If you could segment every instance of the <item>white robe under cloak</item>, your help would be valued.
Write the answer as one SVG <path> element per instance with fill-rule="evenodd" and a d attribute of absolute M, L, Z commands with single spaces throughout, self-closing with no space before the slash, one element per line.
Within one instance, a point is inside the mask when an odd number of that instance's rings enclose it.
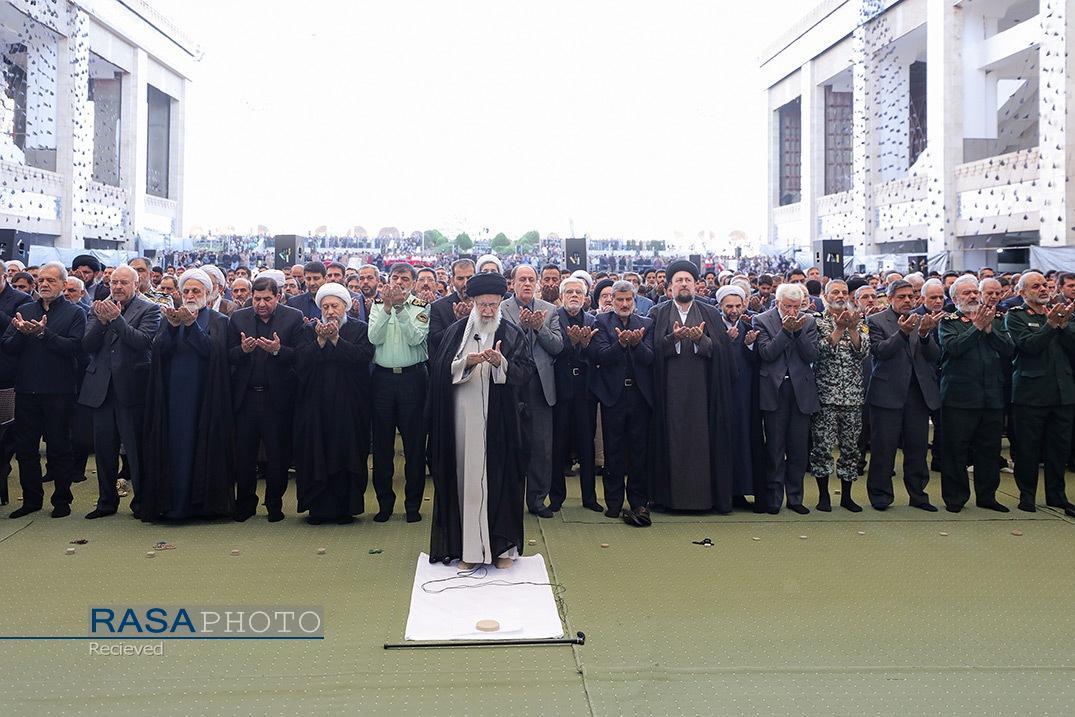
<path fill-rule="evenodd" d="M 497 557 L 517 558 L 518 550 L 514 547 L 502 556 L 492 555 L 489 535 L 486 453 L 486 429 L 490 380 L 498 385 L 507 382 L 507 361 L 502 361 L 500 367 L 493 367 L 489 362 L 482 362 L 470 368 L 465 367 L 467 354 L 480 352 L 494 347 L 493 340 L 499 324 L 499 319 L 482 329 L 472 315 L 451 365 L 453 382 L 457 485 L 462 534 L 462 561 L 475 564 L 492 564 Z"/>

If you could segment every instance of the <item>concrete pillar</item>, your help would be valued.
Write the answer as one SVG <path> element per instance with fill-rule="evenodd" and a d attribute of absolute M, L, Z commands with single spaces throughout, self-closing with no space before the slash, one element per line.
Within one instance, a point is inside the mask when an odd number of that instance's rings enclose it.
<path fill-rule="evenodd" d="M 883 183 L 906 176 L 909 165 L 909 113 L 910 101 L 909 64 L 890 44 L 877 48 L 873 64 L 875 101 L 873 105 L 876 110 L 872 116 L 876 150 L 874 154 L 875 183 Z M 878 24 L 887 24 L 889 20 L 882 18 L 874 22 Z"/>
<path fill-rule="evenodd" d="M 927 217 L 928 233 L 928 254 L 932 256 L 943 251 L 949 252 L 948 267 L 964 268 L 961 244 L 955 232 L 958 204 L 955 183 L 955 169 L 963 160 L 963 110 L 962 73 L 956 70 L 962 66 L 962 50 L 963 10 L 949 2 L 932 2 L 927 4 L 927 135 L 930 158 L 928 169 L 928 190 L 933 208 Z"/>
<path fill-rule="evenodd" d="M 58 247 L 84 248 L 83 231 L 87 194 L 92 175 L 93 153 L 93 121 L 92 106 L 88 101 L 89 43 L 87 14 L 76 6 L 70 5 L 70 35 L 58 42 L 59 74 L 57 84 L 58 110 L 57 125 L 57 171 L 67 179 L 61 200 L 61 234 L 56 243 Z"/>
<path fill-rule="evenodd" d="M 183 237 L 183 182 L 185 167 L 185 132 L 186 86 L 184 82 L 184 92 L 182 97 L 174 98 L 171 104 L 170 120 L 169 159 L 169 196 L 176 204 L 176 212 L 172 235 L 179 237 Z"/>
<path fill-rule="evenodd" d="M 1075 245 L 1075 183 L 1068 178 L 1075 178 L 1075 148 L 1067 135 L 1068 130 L 1075 131 L 1075 9 L 1068 0 L 1041 0 L 1039 16 L 1042 28 L 1039 52 L 1039 184 L 1043 199 L 1041 213 L 1040 244 L 1044 247 Z"/>
<path fill-rule="evenodd" d="M 780 156 L 778 113 L 773 109 L 769 108 L 767 103 L 767 135 L 769 151 L 768 152 L 766 206 L 766 235 L 765 244 L 772 245 L 777 245 L 777 233 L 773 215 L 775 207 L 779 206 L 779 178 Z"/>
<path fill-rule="evenodd" d="M 123 77 L 121 148 L 122 153 L 121 184 L 128 198 L 128 234 L 125 248 L 134 249 L 134 241 L 142 229 L 146 193 L 147 151 L 146 133 L 148 120 L 147 94 L 148 60 L 146 52 L 140 48 L 136 48 L 132 70 Z"/>
<path fill-rule="evenodd" d="M 825 121 L 824 89 L 818 87 L 814 61 L 810 60 L 800 69 L 801 87 L 801 197 L 800 210 L 804 229 L 802 239 L 808 254 L 802 260 L 808 264 L 814 263 L 814 252 L 819 250 L 818 233 L 817 200 L 824 195 L 825 155 L 824 141 Z"/>
<path fill-rule="evenodd" d="M 852 135 L 853 172 L 851 209 L 852 215 L 849 221 L 849 233 L 854 242 L 856 255 L 861 256 L 877 253 L 874 232 L 873 187 L 875 179 L 874 167 L 876 155 L 872 118 L 877 109 L 876 89 L 873 83 L 876 66 L 871 40 L 871 33 L 868 25 L 859 25 L 853 32 L 853 55 L 852 78 L 853 100 Z"/>

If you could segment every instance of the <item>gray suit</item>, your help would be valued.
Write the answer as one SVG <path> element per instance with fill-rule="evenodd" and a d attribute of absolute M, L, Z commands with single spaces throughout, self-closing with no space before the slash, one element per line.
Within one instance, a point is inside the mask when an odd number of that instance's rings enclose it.
<path fill-rule="evenodd" d="M 786 492 L 787 506 L 801 506 L 803 499 L 803 480 L 808 464 L 810 415 L 820 410 L 813 364 L 818 356 L 818 342 L 816 320 L 808 314 L 801 330 L 792 334 L 784 330 L 778 309 L 774 308 L 753 317 L 753 328 L 759 331 L 755 346 L 759 362 L 759 406 L 762 413 L 767 459 L 767 500 L 770 512 L 778 511 Z"/>
<path fill-rule="evenodd" d="M 896 452 L 902 443 L 904 458 L 904 481 L 912 506 L 929 505 L 929 498 L 925 491 L 929 476 L 926 458 L 930 412 L 939 408 L 941 404 L 935 369 L 941 351 L 931 331 L 923 340 L 915 329 L 909 336 L 901 331 L 898 324 L 899 316 L 891 308 L 868 317 L 867 322 L 871 339 L 872 373 L 866 398 L 869 407 L 871 456 L 867 484 L 871 504 L 876 508 L 884 509 L 893 502 L 894 496 L 891 477 L 893 472 Z"/>
<path fill-rule="evenodd" d="M 142 421 L 142 410 L 148 385 L 152 342 L 160 324 L 160 309 L 156 303 L 137 295 L 123 308 L 120 316 L 104 325 L 91 311 L 88 318 L 81 348 L 90 358 L 79 396 L 78 402 L 93 409 L 93 430 L 99 487 L 98 510 L 113 511 L 119 506 L 116 486 L 120 443 L 124 447 L 135 493 L 131 509 L 136 510 L 141 476 L 139 455 Z"/>
<path fill-rule="evenodd" d="M 530 348 L 536 371 L 521 394 L 531 417 L 530 458 L 527 473 L 526 501 L 529 511 L 534 512 L 544 509 L 552 479 L 552 463 L 553 407 L 556 402 L 556 389 L 554 361 L 563 348 L 563 342 L 557 309 L 554 305 L 535 297 L 533 303 L 533 311 L 547 311 L 544 321 L 539 331 L 521 327 L 527 344 Z M 501 308 L 504 318 L 519 326 L 520 306 L 515 296 L 502 301 Z"/>

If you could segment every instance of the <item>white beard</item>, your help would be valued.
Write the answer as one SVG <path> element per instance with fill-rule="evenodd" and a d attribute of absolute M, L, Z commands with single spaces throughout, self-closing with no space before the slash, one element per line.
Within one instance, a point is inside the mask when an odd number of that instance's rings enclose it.
<path fill-rule="evenodd" d="M 183 306 L 189 310 L 193 312 L 198 312 L 207 307 L 207 300 L 203 298 L 195 301 L 190 301 L 184 302 Z"/>

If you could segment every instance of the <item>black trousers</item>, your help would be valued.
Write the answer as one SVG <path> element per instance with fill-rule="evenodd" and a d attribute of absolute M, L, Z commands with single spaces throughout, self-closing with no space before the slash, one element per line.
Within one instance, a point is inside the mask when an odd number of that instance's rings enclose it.
<path fill-rule="evenodd" d="M 140 448 L 141 444 L 142 406 L 121 406 L 116 403 L 113 390 L 110 386 L 105 400 L 100 407 L 92 409 L 93 442 L 96 459 L 99 497 L 97 503 L 97 509 L 114 511 L 118 508 L 119 500 L 116 485 L 119 475 L 119 452 L 121 443 L 126 451 L 126 462 L 134 492 L 131 502 L 131 510 L 137 513 L 140 496 Z"/>
<path fill-rule="evenodd" d="M 72 500 L 71 487 L 73 468 L 73 456 L 70 438 L 70 418 L 74 403 L 74 394 L 61 395 L 20 393 L 16 395 L 14 418 L 16 437 L 16 452 L 23 495 L 23 507 L 41 508 L 44 496 L 40 458 L 40 444 L 43 437 L 46 443 L 46 453 L 53 484 L 53 492 L 51 500 L 53 506 L 69 506 Z"/>
<path fill-rule="evenodd" d="M 650 484 L 645 472 L 650 410 L 638 387 L 626 387 L 615 405 L 602 404 L 601 410 L 605 460 L 603 476 L 604 495 L 607 510 L 617 512 L 622 509 L 625 497 L 632 508 L 646 506 L 650 497 Z"/>
<path fill-rule="evenodd" d="M 803 501 L 803 479 L 808 466 L 810 415 L 799 410 L 791 380 L 785 378 L 780 387 L 778 397 L 779 405 L 775 411 L 762 411 L 767 458 L 766 473 L 768 506 L 776 508 L 781 505 L 786 494 L 788 505 L 801 505 Z"/>
<path fill-rule="evenodd" d="M 595 456 L 594 443 L 596 428 L 597 400 L 583 387 L 577 387 L 571 399 L 559 398 L 553 409 L 553 448 L 552 477 L 549 495 L 550 505 L 554 507 L 562 505 L 567 494 L 564 470 L 568 464 L 571 448 L 575 449 L 579 455 L 580 473 L 579 480 L 583 503 L 596 503 L 595 466 Z"/>
<path fill-rule="evenodd" d="M 405 466 L 405 489 L 404 506 L 408 514 L 420 513 L 425 484 L 425 429 L 424 410 L 428 378 L 425 364 L 419 364 L 398 374 L 389 369 L 375 367 L 372 379 L 373 482 L 380 510 L 391 512 L 394 508 L 396 496 L 391 485 L 394 472 L 395 436 L 397 428 L 403 443 Z"/>
<path fill-rule="evenodd" d="M 11 462 L 15 454 L 15 439 L 14 422 L 12 421 L 6 424 L 0 425 L 0 498 L 5 502 L 9 501 L 8 479 L 11 472 Z"/>
<path fill-rule="evenodd" d="M 286 491 L 289 452 L 287 448 L 290 437 L 290 414 L 282 412 L 273 406 L 269 397 L 271 388 L 261 391 L 248 389 L 235 418 L 236 440 L 235 444 L 236 466 L 236 501 L 235 508 L 237 513 L 255 512 L 258 504 L 257 489 L 257 462 L 260 445 L 264 445 L 266 458 L 265 471 L 265 505 L 270 510 L 281 509 L 283 496 Z"/>
<path fill-rule="evenodd" d="M 967 467 L 967 457 L 971 457 L 974 467 L 974 490 L 977 503 L 994 501 L 1000 478 L 1000 465 L 998 459 L 1000 453 L 1004 414 L 1003 409 L 968 409 L 945 406 L 942 413 L 944 443 L 941 454 L 944 459 L 941 486 L 942 498 L 946 506 L 962 507 L 970 498 L 970 489 Z"/>
<path fill-rule="evenodd" d="M 913 386 L 909 389 L 903 409 L 892 409 L 870 406 L 871 441 L 871 456 L 867 481 L 867 489 L 871 505 L 882 508 L 891 505 L 894 499 L 892 480 L 896 453 L 902 442 L 903 454 L 903 479 L 912 506 L 922 505 L 930 501 L 925 491 L 929 478 L 926 456 L 928 443 L 930 412 L 923 399 L 920 388 Z"/>
<path fill-rule="evenodd" d="M 1031 406 L 1017 404 L 1013 406 L 1016 440 L 1013 450 L 1015 479 L 1020 491 L 1020 503 L 1033 504 L 1036 499 L 1039 464 L 1044 463 L 1046 503 L 1050 505 L 1060 505 L 1067 502 L 1065 483 L 1065 465 L 1069 455 L 1072 436 L 1072 424 L 1075 419 L 1075 405 Z"/>

